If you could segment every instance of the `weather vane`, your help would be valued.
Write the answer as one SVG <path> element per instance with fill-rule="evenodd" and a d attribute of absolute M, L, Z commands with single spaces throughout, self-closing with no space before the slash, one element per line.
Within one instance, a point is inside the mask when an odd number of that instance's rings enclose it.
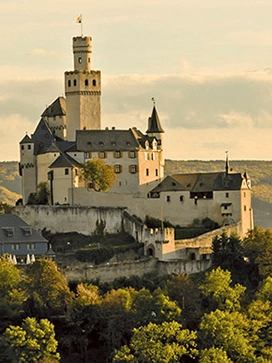
<path fill-rule="evenodd" d="M 76 22 L 76 23 L 80 23 L 81 25 L 81 36 L 83 36 L 83 29 L 82 18 L 82 14 L 81 14 L 77 17 Z"/>

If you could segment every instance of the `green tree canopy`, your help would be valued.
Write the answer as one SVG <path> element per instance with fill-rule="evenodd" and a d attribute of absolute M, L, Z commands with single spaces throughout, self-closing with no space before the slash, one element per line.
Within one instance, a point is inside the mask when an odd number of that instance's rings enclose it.
<path fill-rule="evenodd" d="M 230 359 L 235 363 L 256 362 L 256 357 L 254 353 L 255 349 L 251 343 L 254 338 L 250 333 L 251 326 L 251 322 L 246 315 L 235 311 L 235 312 L 217 310 L 208 314 L 204 314 L 200 326 L 199 339 L 200 337 L 200 345 L 202 349 L 221 348 L 225 351 Z"/>
<path fill-rule="evenodd" d="M 22 326 L 11 326 L 7 328 L 1 340 L 1 342 L 6 349 L 6 353 L 12 363 L 31 363 L 52 360 L 58 361 L 60 358 L 59 354 L 56 352 L 58 343 L 55 338 L 54 325 L 46 319 L 42 319 L 39 323 L 35 318 L 27 318 L 23 321 Z"/>
<path fill-rule="evenodd" d="M 219 309 L 234 311 L 232 310 L 240 310 L 240 303 L 241 295 L 245 292 L 246 288 L 238 283 L 233 287 L 231 287 L 231 273 L 228 271 L 224 271 L 219 266 L 216 270 L 212 270 L 211 272 L 206 274 L 206 277 L 202 284 L 199 287 L 202 292 L 205 296 L 210 297 L 216 304 Z"/>
<path fill-rule="evenodd" d="M 171 322 L 164 322 L 160 324 L 149 323 L 148 325 L 133 330 L 133 335 L 129 346 L 124 346 L 120 349 L 115 351 L 113 362 L 116 363 L 174 363 L 180 362 L 182 357 L 194 358 L 197 356 L 198 352 L 196 348 L 196 333 L 188 330 L 183 330 L 181 325 L 177 322 L 173 321 Z"/>
<path fill-rule="evenodd" d="M 249 231 L 246 237 L 243 241 L 243 245 L 245 253 L 249 260 L 257 265 L 259 270 L 259 273 L 263 278 L 272 274 L 272 230 L 267 229 L 267 230 L 260 228 L 255 227 L 253 230 Z"/>
<path fill-rule="evenodd" d="M 114 183 L 116 179 L 116 175 L 112 166 L 106 165 L 102 159 L 92 159 L 82 164 L 81 169 L 81 178 L 83 178 L 90 187 L 97 191 L 106 191 L 111 188 Z"/>
<path fill-rule="evenodd" d="M 28 306 L 31 310 L 32 305 L 31 300 L 39 301 L 44 309 L 44 313 L 48 312 L 53 313 L 61 313 L 65 312 L 67 307 L 72 301 L 72 295 L 68 287 L 66 279 L 64 275 L 58 270 L 56 265 L 53 261 L 47 260 L 39 260 L 29 265 L 26 271 L 27 281 L 26 287 L 28 291 L 31 296 L 30 303 Z M 29 313 L 35 314 L 35 310 L 34 312 L 29 311 Z"/>

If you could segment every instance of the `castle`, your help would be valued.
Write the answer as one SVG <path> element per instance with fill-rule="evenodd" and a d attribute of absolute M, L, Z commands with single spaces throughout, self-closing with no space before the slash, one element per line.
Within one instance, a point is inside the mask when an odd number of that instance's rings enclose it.
<path fill-rule="evenodd" d="M 65 72 L 65 97 L 59 97 L 42 113 L 41 118 L 32 136 L 27 135 L 20 141 L 20 174 L 22 178 L 22 187 L 23 205 L 27 204 L 30 195 L 37 192 L 37 186 L 42 182 L 47 182 L 50 190 L 50 205 L 117 207 L 126 208 L 130 215 L 136 215 L 144 220 L 146 215 L 160 219 L 169 220 L 173 225 L 188 226 L 195 220 L 209 218 L 222 226 L 240 222 L 242 236 L 253 227 L 253 213 L 251 205 L 251 185 L 247 174 L 236 173 L 230 169 L 228 159 L 221 172 L 181 174 L 164 177 L 164 133 L 155 104 L 147 123 L 147 131 L 143 133 L 135 127 L 124 130 L 113 128 L 101 129 L 101 71 L 92 70 L 92 38 L 88 36 L 78 36 L 73 38 L 74 71 Z M 81 164 L 88 160 L 100 158 L 113 167 L 117 177 L 113 187 L 107 192 L 96 192 L 80 178 L 79 171 Z"/>

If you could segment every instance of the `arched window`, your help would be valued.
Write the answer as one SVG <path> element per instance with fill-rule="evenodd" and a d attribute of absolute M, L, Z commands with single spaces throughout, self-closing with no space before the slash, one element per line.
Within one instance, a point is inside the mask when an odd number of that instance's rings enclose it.
<path fill-rule="evenodd" d="M 73 83 L 75 87 L 77 84 L 77 82 L 75 78 Z"/>
<path fill-rule="evenodd" d="M 68 87 L 71 87 L 71 80 L 68 80 Z"/>
<path fill-rule="evenodd" d="M 86 79 L 85 82 L 85 86 L 88 86 L 89 84 L 88 79 Z"/>
<path fill-rule="evenodd" d="M 92 83 L 93 86 L 96 86 L 96 80 L 93 80 Z"/>
<path fill-rule="evenodd" d="M 78 63 L 82 64 L 80 63 L 82 63 L 82 58 L 80 56 L 78 59 Z"/>

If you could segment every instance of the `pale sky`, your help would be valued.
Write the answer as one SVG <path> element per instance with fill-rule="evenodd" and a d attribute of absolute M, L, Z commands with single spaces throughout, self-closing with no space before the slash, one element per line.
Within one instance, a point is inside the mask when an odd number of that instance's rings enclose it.
<path fill-rule="evenodd" d="M 34 0 L 0 0 L 0 161 L 19 160 L 18 144 L 25 134 L 33 132 L 45 108 L 64 92 L 63 75 L 66 70 L 73 70 L 71 41 L 73 36 L 80 35 L 80 25 L 75 23 L 77 16 L 83 14 L 83 34 L 93 36 L 93 69 L 100 69 L 102 73 L 102 127 L 126 128 L 135 126 L 145 132 L 152 107 L 151 97 L 156 98 L 156 105 L 165 133 L 165 157 L 173 159 L 223 159 L 228 149 L 230 159 L 271 159 L 272 151 L 272 0 L 78 0 Z"/>

